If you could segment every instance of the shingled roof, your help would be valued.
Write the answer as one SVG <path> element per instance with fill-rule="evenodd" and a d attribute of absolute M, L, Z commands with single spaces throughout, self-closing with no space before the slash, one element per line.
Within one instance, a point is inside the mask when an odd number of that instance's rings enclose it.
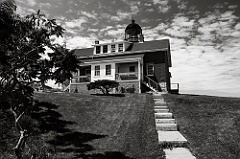
<path fill-rule="evenodd" d="M 152 50 L 154 51 L 159 50 L 163 50 L 168 49 L 170 44 L 168 39 L 162 39 L 164 40 L 160 40 L 146 41 L 142 43 L 133 43 L 129 46 L 125 52 L 126 53 L 142 52 L 146 51 L 148 52 Z M 76 49 L 75 51 L 75 55 L 80 58 L 83 57 L 88 57 L 93 56 L 93 48 L 87 48 L 85 49 Z M 122 52 L 121 55 L 123 54 Z M 105 55 L 107 55 L 106 53 Z"/>

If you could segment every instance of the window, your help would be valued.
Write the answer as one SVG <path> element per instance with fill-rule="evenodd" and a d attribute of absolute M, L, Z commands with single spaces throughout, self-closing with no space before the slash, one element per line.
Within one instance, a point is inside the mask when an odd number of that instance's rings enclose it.
<path fill-rule="evenodd" d="M 96 54 L 100 54 L 101 47 L 100 46 L 96 46 Z"/>
<path fill-rule="evenodd" d="M 111 45 L 111 52 L 115 52 L 115 45 Z"/>
<path fill-rule="evenodd" d="M 154 64 L 147 64 L 147 76 L 153 76 L 154 74 Z"/>
<path fill-rule="evenodd" d="M 130 66 L 129 68 L 129 72 L 135 72 L 135 66 Z"/>
<path fill-rule="evenodd" d="M 98 66 L 95 66 L 95 76 L 100 76 L 100 65 L 96 65 Z"/>
<path fill-rule="evenodd" d="M 103 47 L 103 53 L 107 53 L 108 51 L 108 47 L 109 46 L 105 45 Z"/>
<path fill-rule="evenodd" d="M 106 65 L 106 75 L 111 75 L 111 65 Z"/>
<path fill-rule="evenodd" d="M 118 44 L 118 51 L 121 52 L 123 51 L 123 44 Z"/>

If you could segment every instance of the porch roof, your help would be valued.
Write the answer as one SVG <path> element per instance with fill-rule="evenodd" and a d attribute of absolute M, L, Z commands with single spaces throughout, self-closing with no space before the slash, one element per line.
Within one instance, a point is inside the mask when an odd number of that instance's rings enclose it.
<path fill-rule="evenodd" d="M 164 39 L 160 40 L 146 41 L 142 43 L 131 43 L 131 45 L 127 48 L 125 52 L 118 53 L 120 52 L 110 53 L 104 54 L 94 55 L 94 57 L 113 56 L 123 55 L 127 54 L 136 53 L 141 53 L 157 51 L 162 50 L 168 50 L 170 46 L 169 39 Z M 75 54 L 78 58 L 82 59 L 87 58 L 92 58 L 93 56 L 93 51 L 94 51 L 93 47 L 91 48 L 81 49 L 77 49 L 75 50 Z"/>

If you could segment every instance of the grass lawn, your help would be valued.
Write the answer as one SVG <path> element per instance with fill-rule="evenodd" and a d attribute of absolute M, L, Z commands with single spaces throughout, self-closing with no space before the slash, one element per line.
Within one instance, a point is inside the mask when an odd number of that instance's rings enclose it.
<path fill-rule="evenodd" d="M 240 159 L 240 98 L 231 98 L 217 97 L 185 95 L 173 95 L 169 94 L 164 96 L 165 100 L 167 101 L 169 106 L 175 117 L 179 126 L 180 132 L 186 137 L 190 144 L 191 151 L 196 155 L 197 159 Z"/>
<path fill-rule="evenodd" d="M 31 147 L 35 147 L 35 151 L 39 153 L 49 153 L 51 159 L 81 159 L 79 158 L 88 159 L 157 159 L 162 153 L 158 144 L 157 134 L 155 129 L 154 118 L 153 101 L 151 95 L 141 94 L 127 94 L 124 96 L 109 96 L 80 94 L 58 93 L 47 94 L 41 93 L 37 93 L 35 96 L 36 103 L 31 116 L 38 121 L 35 125 L 40 133 L 36 133 L 34 137 L 30 137 L 28 143 L 34 143 L 27 146 Z"/>

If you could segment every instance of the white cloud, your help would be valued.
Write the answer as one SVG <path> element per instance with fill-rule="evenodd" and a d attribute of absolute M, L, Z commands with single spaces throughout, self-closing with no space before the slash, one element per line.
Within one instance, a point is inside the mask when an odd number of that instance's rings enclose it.
<path fill-rule="evenodd" d="M 82 18 L 72 20 L 70 21 L 65 21 L 62 25 L 62 26 L 66 31 L 66 33 L 74 35 L 84 34 L 84 30 L 88 29 L 86 28 L 87 27 L 82 24 L 89 22 L 87 21 L 89 20 L 85 17 L 80 17 Z"/>
<path fill-rule="evenodd" d="M 169 0 L 153 0 L 153 4 L 156 5 L 158 5 L 159 9 L 159 12 L 164 13 L 168 12 L 171 8 L 172 7 L 168 5 Z"/>
<path fill-rule="evenodd" d="M 81 14 L 89 18 L 96 19 L 97 18 L 97 14 L 93 12 L 94 13 L 90 13 L 85 11 L 81 11 Z"/>
<path fill-rule="evenodd" d="M 194 20 L 190 20 L 186 17 L 176 16 L 170 26 L 166 31 L 169 34 L 173 37 L 176 35 L 179 38 L 172 38 L 171 42 L 173 66 L 171 70 L 173 77 L 172 82 L 180 82 L 180 90 L 209 90 L 221 92 L 232 92 L 237 93 L 236 90 L 240 90 L 240 86 L 238 81 L 240 81 L 240 75 L 239 71 L 240 65 L 239 63 L 240 59 L 240 46 L 239 42 L 240 30 L 240 26 L 238 22 L 234 27 L 234 25 L 239 18 L 233 15 L 233 11 L 227 11 L 221 14 L 210 13 L 198 21 L 200 25 L 196 27 L 199 34 L 191 39 L 188 46 L 184 40 L 184 34 L 189 35 L 188 33 L 192 28 L 196 24 Z"/>
<path fill-rule="evenodd" d="M 73 37 L 68 37 L 67 41 L 66 39 L 66 44 L 67 48 L 73 49 L 82 48 L 89 48 L 97 38 L 95 37 L 89 37 L 79 36 L 75 36 Z"/>
<path fill-rule="evenodd" d="M 173 20 L 173 21 L 170 26 L 166 31 L 166 33 L 174 37 L 180 37 L 184 38 L 185 37 L 189 37 L 191 36 L 194 23 L 194 20 L 190 20 L 186 17 L 182 16 L 176 16 Z"/>
<path fill-rule="evenodd" d="M 143 32 L 144 38 L 146 41 L 157 39 L 164 38 L 160 35 L 166 30 L 166 28 L 169 26 L 163 23 L 159 23 L 156 27 L 152 28 L 153 27 L 144 27 L 142 28 Z"/>
<path fill-rule="evenodd" d="M 48 9 L 52 7 L 53 6 L 49 3 L 39 3 L 38 6 L 42 8 L 48 8 Z"/>
<path fill-rule="evenodd" d="M 37 4 L 36 0 L 17 0 L 17 3 L 27 4 L 31 6 L 35 6 Z"/>

